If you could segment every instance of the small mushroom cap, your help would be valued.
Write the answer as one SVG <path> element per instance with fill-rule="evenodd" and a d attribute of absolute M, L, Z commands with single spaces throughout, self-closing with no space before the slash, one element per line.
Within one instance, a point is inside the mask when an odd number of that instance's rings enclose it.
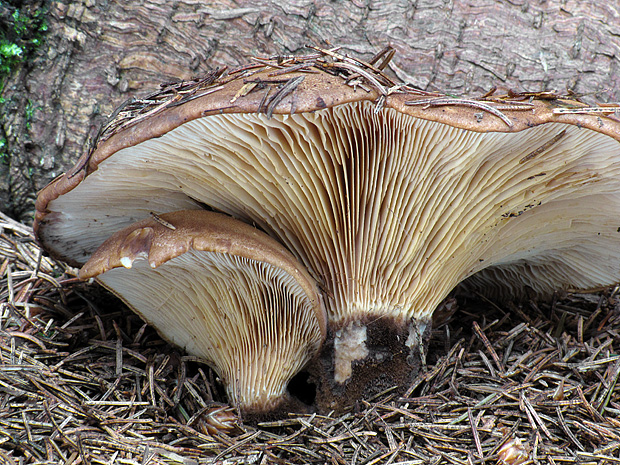
<path fill-rule="evenodd" d="M 104 242 L 80 271 L 80 279 L 95 277 L 158 330 L 163 337 L 211 364 L 224 380 L 231 401 L 247 412 L 268 412 L 285 401 L 287 384 L 317 353 L 325 336 L 325 312 L 313 280 L 292 255 L 273 239 L 252 227 L 221 214 L 204 211 L 178 211 L 141 221 L 120 231 Z"/>
<path fill-rule="evenodd" d="M 380 318 L 429 320 L 434 309 L 459 282 L 487 268 L 539 263 L 543 272 L 563 262 L 576 272 L 547 273 L 555 279 L 538 281 L 535 291 L 546 294 L 557 288 L 607 286 L 620 280 L 617 210 L 595 215 L 590 206 L 598 199 L 620 195 L 620 123 L 612 110 L 587 108 L 585 104 L 552 93 L 492 95 L 470 100 L 420 92 L 394 83 L 372 68 L 351 65 L 350 59 L 323 57 L 303 61 L 262 63 L 239 72 L 165 90 L 151 106 L 137 113 L 131 108 L 108 125 L 94 151 L 84 156 L 75 168 L 40 193 L 35 226 L 40 242 L 52 253 L 75 263 L 85 263 L 91 252 L 113 232 L 156 211 L 202 208 L 206 205 L 260 228 L 283 243 L 311 272 L 326 291 L 328 316 L 334 326 L 343 327 L 353 320 Z M 598 273 L 590 274 L 592 260 L 609 263 Z M 578 228 L 565 227 L 568 221 L 585 225 Z M 585 243 L 592 244 L 584 255 L 579 252 Z M 540 227 L 525 221 L 534 215 Z M 589 205 L 570 210 L 561 205 Z M 552 213 L 541 220 L 536 211 Z M 547 239 L 533 248 L 542 233 Z M 562 254 L 563 260 L 547 260 Z M 516 231 L 522 223 L 527 232 Z"/>

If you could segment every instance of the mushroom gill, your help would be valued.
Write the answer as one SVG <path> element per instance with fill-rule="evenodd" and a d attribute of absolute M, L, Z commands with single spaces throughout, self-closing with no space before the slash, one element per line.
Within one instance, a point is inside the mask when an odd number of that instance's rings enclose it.
<path fill-rule="evenodd" d="M 103 163 L 78 187 L 54 201 L 54 211 L 73 211 L 71 221 L 56 222 L 53 234 L 87 252 L 121 227 L 153 212 L 200 206 L 198 201 L 249 223 L 254 223 L 284 243 L 325 286 L 333 299 L 329 305 L 330 322 L 340 327 L 364 314 L 366 318 L 427 319 L 437 305 L 456 284 L 485 267 L 539 257 L 566 247 L 580 247 L 588 237 L 615 242 L 618 227 L 609 214 L 589 207 L 580 212 L 582 227 L 572 228 L 570 223 L 580 224 L 575 208 L 581 202 L 598 203 L 592 196 L 613 192 L 617 187 L 620 165 L 609 160 L 620 153 L 617 140 L 573 125 L 549 124 L 515 133 L 478 133 L 418 119 L 388 109 L 376 114 L 370 103 L 355 103 L 304 115 L 225 115 L 193 120 L 159 138 L 120 151 Z M 592 287 L 610 283 L 598 276 L 583 273 L 578 283 L 567 272 L 565 280 L 532 283 L 536 291 L 548 293 L 567 286 Z M 92 245 L 76 239 L 105 213 L 106 221 L 86 238 Z M 560 134 L 562 138 L 533 160 L 521 161 Z M 564 258 L 576 270 L 581 269 L 583 259 L 578 255 Z M 115 208 L 109 211 L 100 201 L 102 191 Z M 595 230 L 587 226 L 592 216 L 601 227 Z M 85 258 L 65 247 L 65 252 L 80 261 Z"/>

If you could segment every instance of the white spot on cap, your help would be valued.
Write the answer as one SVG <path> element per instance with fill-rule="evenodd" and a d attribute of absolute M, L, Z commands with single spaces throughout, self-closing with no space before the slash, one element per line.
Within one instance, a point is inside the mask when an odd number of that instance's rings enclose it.
<path fill-rule="evenodd" d="M 132 264 L 133 262 L 131 258 L 129 257 L 122 257 L 120 260 L 121 264 L 126 268 L 128 269 L 132 268 Z"/>

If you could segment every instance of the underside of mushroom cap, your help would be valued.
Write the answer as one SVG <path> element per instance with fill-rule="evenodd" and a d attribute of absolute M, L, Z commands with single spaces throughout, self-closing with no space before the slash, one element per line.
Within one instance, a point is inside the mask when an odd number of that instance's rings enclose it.
<path fill-rule="evenodd" d="M 158 330 L 163 337 L 213 366 L 223 379 L 231 402 L 247 413 L 265 413 L 291 403 L 287 390 L 288 381 L 317 354 L 325 334 L 325 315 L 314 282 L 287 251 L 269 237 L 240 222 L 216 213 L 200 211 L 171 213 L 137 223 L 115 234 L 99 248 L 79 273 L 81 278 L 95 277 Z"/>
<path fill-rule="evenodd" d="M 280 241 L 303 263 L 324 291 L 335 353 L 329 369 L 337 383 L 345 384 L 378 334 L 388 333 L 398 340 L 404 364 L 422 350 L 433 310 L 459 282 L 482 271 L 482 278 L 470 282 L 485 283 L 494 276 L 508 276 L 498 286 L 513 289 L 526 285 L 542 295 L 560 288 L 587 288 L 613 284 L 620 279 L 620 235 L 617 222 L 620 186 L 620 124 L 612 109 L 588 108 L 585 104 L 550 93 L 490 95 L 475 99 L 462 99 L 423 92 L 392 82 L 373 67 L 361 68 L 328 53 L 311 63 L 260 63 L 237 74 L 214 78 L 206 87 L 187 91 L 177 89 L 138 118 L 114 120 L 95 149 L 65 176 L 48 187 L 38 198 L 36 224 L 39 240 L 53 253 L 76 263 L 84 263 L 92 250 L 120 227 L 148 216 L 150 211 L 212 208 L 259 227 Z M 112 212 L 100 203 L 101 191 L 117 207 Z M 607 212 L 592 207 L 602 200 L 610 206 Z M 524 280 L 509 283 L 525 269 Z M 369 322 L 378 322 L 379 330 L 370 329 Z"/>
<path fill-rule="evenodd" d="M 344 326 L 361 315 L 368 318 L 387 317 L 402 320 L 429 319 L 433 310 L 456 284 L 479 270 L 498 264 L 506 265 L 574 246 L 578 249 L 586 239 L 615 241 L 616 222 L 614 216 L 588 208 L 561 208 L 562 202 L 591 205 L 597 196 L 618 193 L 620 144 L 609 136 L 575 126 L 551 123 L 516 133 L 478 133 L 418 119 L 388 109 L 377 113 L 370 103 L 354 103 L 312 113 L 266 117 L 257 114 L 213 116 L 189 122 L 163 136 L 123 150 L 106 160 L 80 185 L 50 204 L 43 235 L 57 243 L 77 262 L 84 262 L 89 252 L 122 226 L 155 212 L 209 206 L 259 227 L 278 239 L 297 256 L 327 291 L 330 321 Z M 619 276 L 583 273 L 578 286 L 593 287 L 613 283 Z M 543 285 L 538 291 L 551 292 L 553 288 L 576 286 L 566 273 L 567 279 Z M 569 259 L 574 270 L 585 269 L 578 254 Z M 99 201 L 102 191 L 116 207 L 111 211 Z M 572 229 L 566 222 L 581 222 L 585 227 Z M 529 240 L 512 241 L 511 237 L 518 233 Z M 548 236 L 544 243 L 533 246 L 543 234 Z"/>

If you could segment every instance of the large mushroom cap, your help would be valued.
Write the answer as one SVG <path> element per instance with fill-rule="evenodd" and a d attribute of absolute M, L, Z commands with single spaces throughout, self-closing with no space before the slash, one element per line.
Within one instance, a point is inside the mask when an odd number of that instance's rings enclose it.
<path fill-rule="evenodd" d="M 80 271 L 80 277 L 84 279 L 95 277 L 106 287 L 120 297 L 168 340 L 210 363 L 224 380 L 231 401 L 245 411 L 263 413 L 274 409 L 286 401 L 288 381 L 316 355 L 325 336 L 325 315 L 314 281 L 290 253 L 274 240 L 252 227 L 220 214 L 203 211 L 180 211 L 141 221 L 118 232 L 102 244 Z"/>
<path fill-rule="evenodd" d="M 350 377 L 354 359 L 366 356 L 367 322 L 383 325 L 399 341 L 407 341 L 401 360 L 411 360 L 406 351 L 420 349 L 432 311 L 460 281 L 489 268 L 486 277 L 505 276 L 504 283 L 513 289 L 526 284 L 540 294 L 571 287 L 587 288 L 615 283 L 620 279 L 619 214 L 620 172 L 620 124 L 611 108 L 590 108 L 579 102 L 549 93 L 492 95 L 469 100 L 422 92 L 393 82 L 374 65 L 326 51 L 309 57 L 259 62 L 226 75 L 215 73 L 204 80 L 172 86 L 138 104 L 123 109 L 103 132 L 93 152 L 84 156 L 75 168 L 43 190 L 38 198 L 36 224 L 39 240 L 51 252 L 75 263 L 83 263 L 94 249 L 119 228 L 148 216 L 150 211 L 213 208 L 260 227 L 283 243 L 310 271 L 326 292 L 328 316 L 336 338 L 335 379 L 342 384 Z M 381 357 L 382 371 L 398 372 L 397 366 L 389 367 L 390 354 Z"/>

